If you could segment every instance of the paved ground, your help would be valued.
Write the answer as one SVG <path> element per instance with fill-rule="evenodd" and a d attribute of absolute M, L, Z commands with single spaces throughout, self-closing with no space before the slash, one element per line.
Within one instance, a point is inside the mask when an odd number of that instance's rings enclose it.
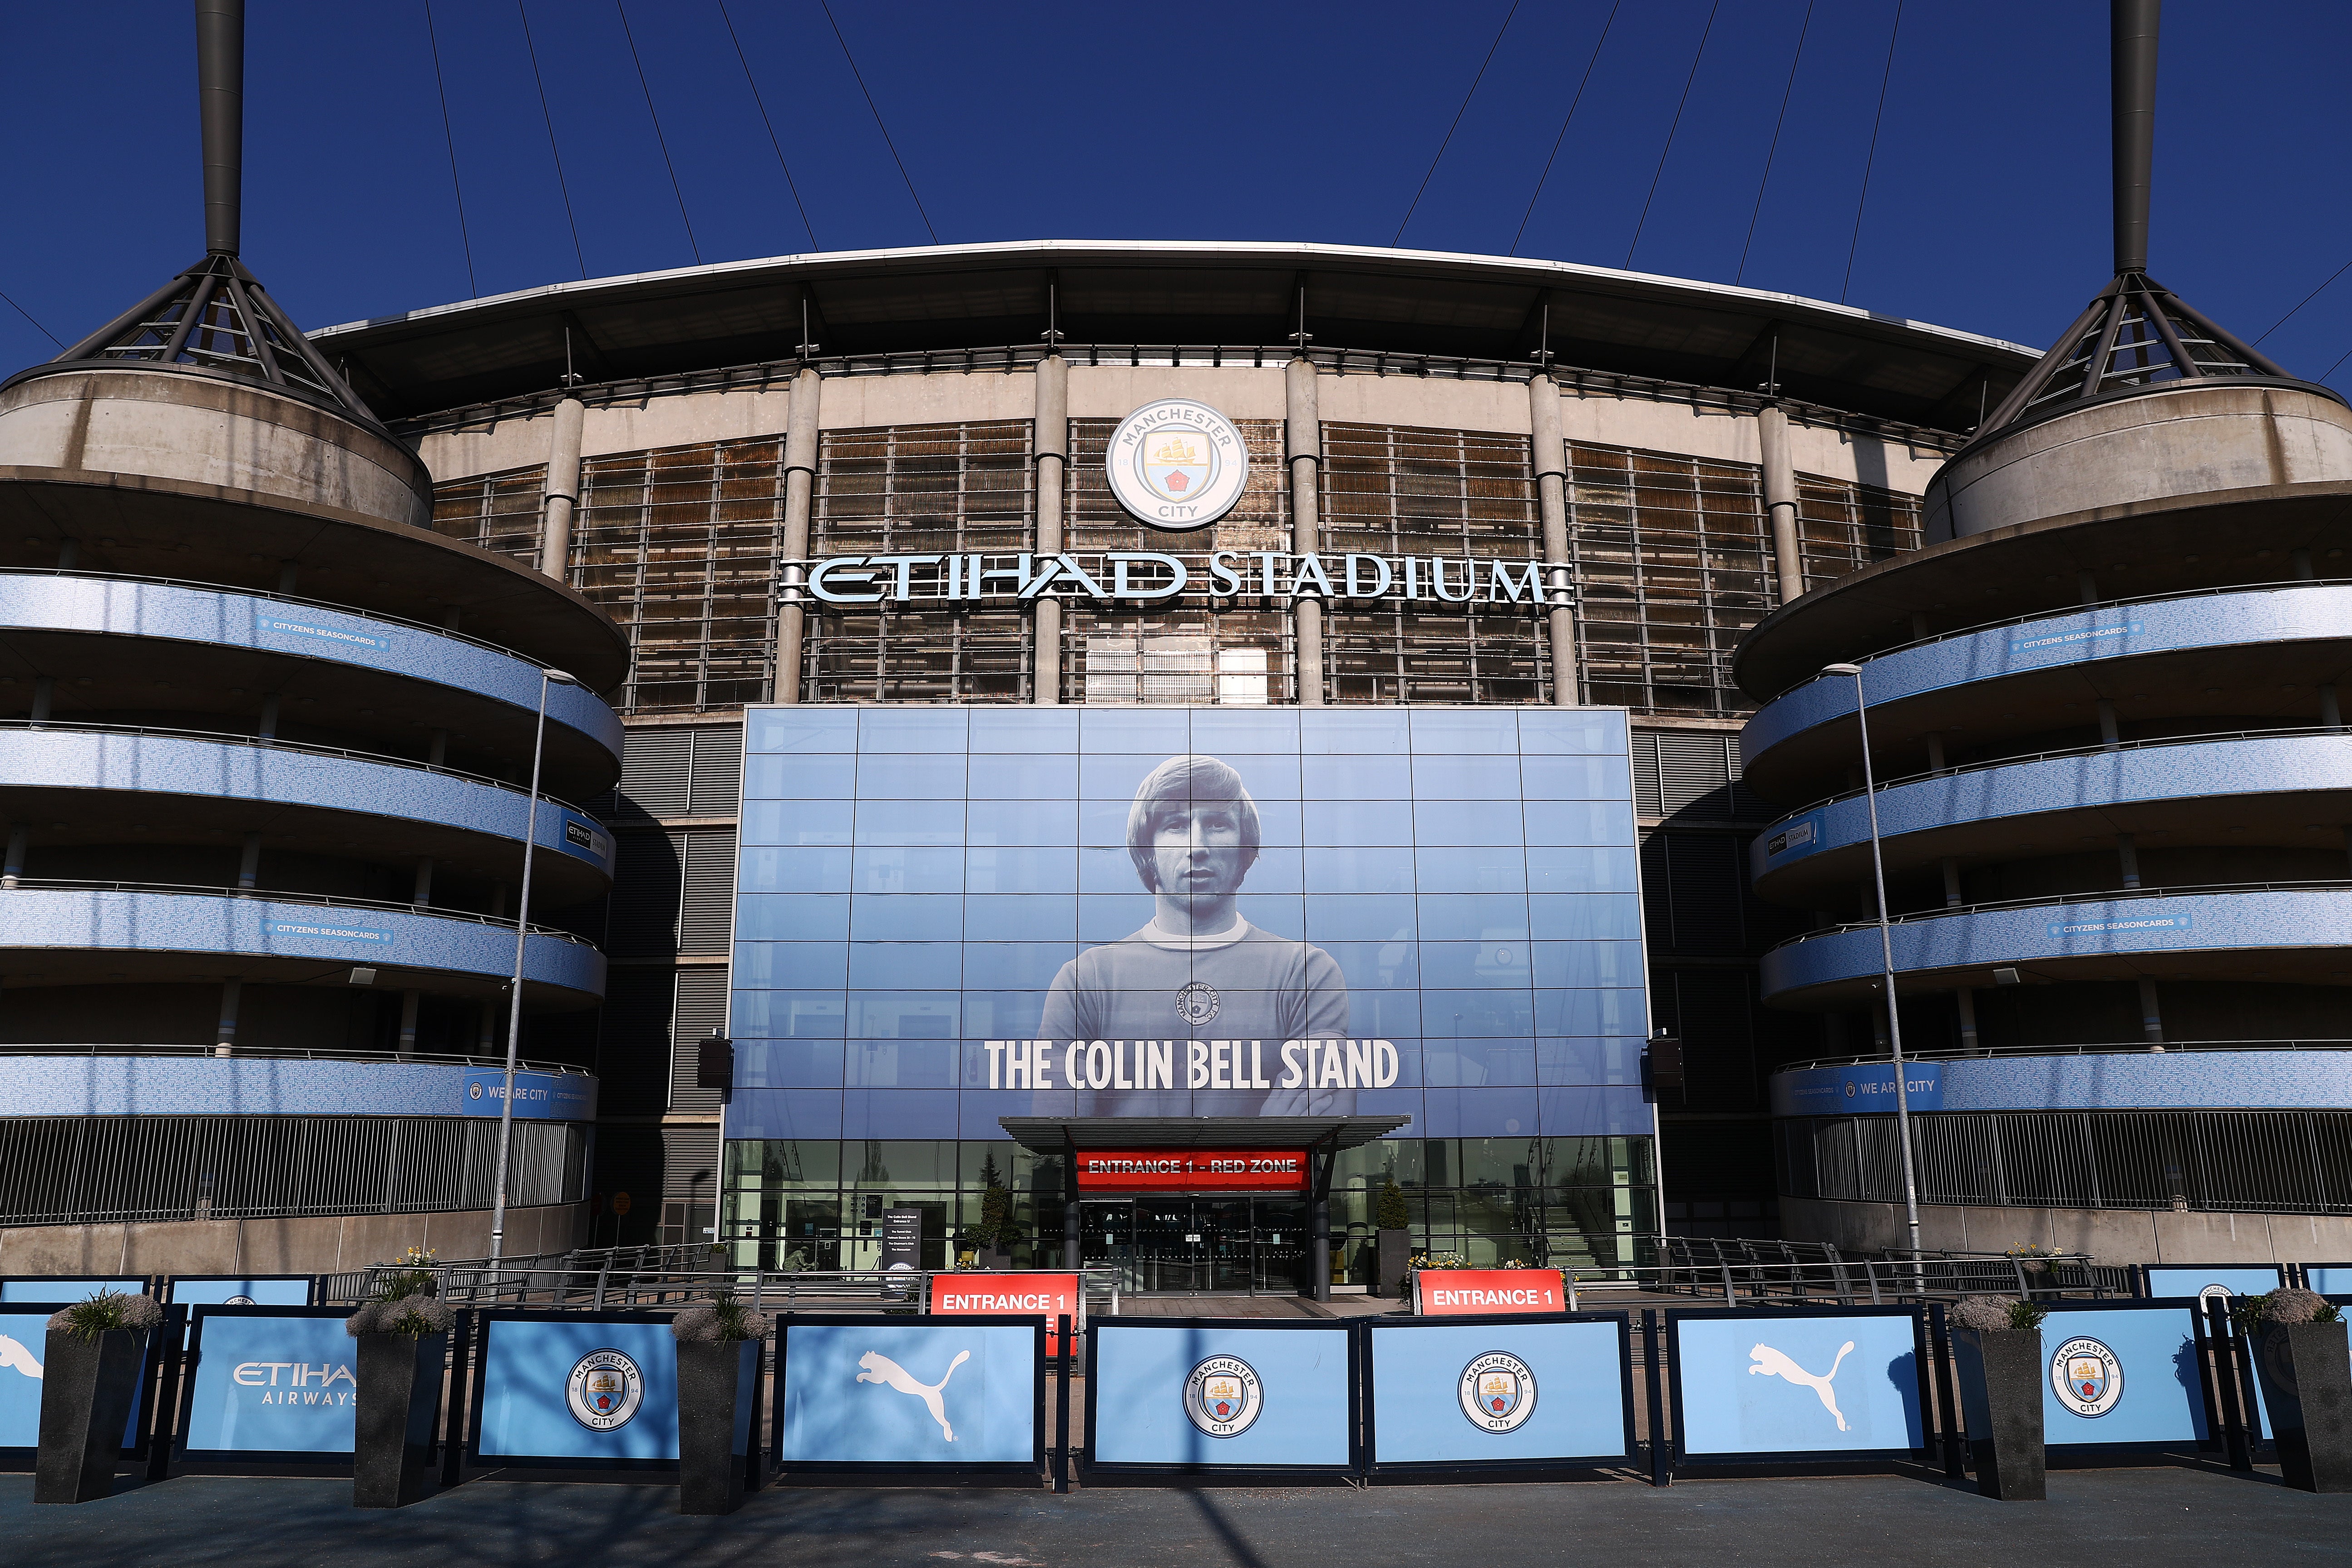
<path fill-rule="evenodd" d="M 1547 1563 L 1612 1556 L 1649 1568 L 1832 1568 L 1844 1564 L 2148 1568 L 2352 1563 L 2352 1497 L 2314 1497 L 2209 1468 L 2182 1467 L 2058 1473 L 2048 1505 L 1994 1503 L 1932 1479 L 1900 1477 L 1683 1481 L 1662 1492 L 1633 1481 L 1365 1489 L 1088 1489 L 1063 1498 L 1031 1490 L 767 1489 L 728 1519 L 679 1519 L 666 1486 L 475 1482 L 402 1511 L 365 1514 L 349 1508 L 349 1482 L 184 1477 L 79 1507 L 32 1507 L 28 1476 L 0 1477 L 0 1559 L 14 1568 L 333 1565 L 337 1568 L 438 1568 L 454 1563 L 792 1564 L 792 1568 L 1102 1568 L 1165 1563 L 1188 1568 L 1324 1568 L 1328 1565 Z"/>

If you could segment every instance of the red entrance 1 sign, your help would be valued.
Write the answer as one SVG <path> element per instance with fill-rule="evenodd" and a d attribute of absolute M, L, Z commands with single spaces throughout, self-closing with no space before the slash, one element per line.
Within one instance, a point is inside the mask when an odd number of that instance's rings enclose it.
<path fill-rule="evenodd" d="M 1048 1330 L 1047 1354 L 1057 1350 L 1055 1320 L 1063 1314 L 1071 1318 L 1075 1329 L 1079 1314 L 1079 1277 L 1075 1274 L 1047 1273 L 998 1273 L 940 1274 L 932 1276 L 930 1311 L 935 1314 L 1043 1315 Z"/>
<path fill-rule="evenodd" d="M 1307 1184 L 1307 1160 L 1303 1152 L 1193 1151 L 1079 1151 L 1078 1184 L 1082 1190 L 1150 1191 L 1299 1191 Z"/>
<path fill-rule="evenodd" d="M 1559 1313 L 1570 1310 L 1560 1271 L 1517 1268 L 1491 1270 L 1423 1269 L 1416 1275 L 1420 1313 L 1427 1315 Z"/>

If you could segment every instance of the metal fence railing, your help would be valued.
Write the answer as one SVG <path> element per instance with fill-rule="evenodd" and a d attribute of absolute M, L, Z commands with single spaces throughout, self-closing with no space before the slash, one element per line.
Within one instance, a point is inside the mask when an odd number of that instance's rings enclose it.
<path fill-rule="evenodd" d="M 956 1278 L 954 1271 L 790 1271 L 729 1268 L 705 1247 L 647 1246 L 541 1254 L 501 1259 L 449 1260 L 429 1266 L 438 1295 L 453 1308 L 531 1308 L 546 1310 L 662 1309 L 709 1303 L 721 1289 L 760 1311 L 882 1310 L 920 1313 L 930 1310 L 935 1280 Z M 1121 1291 L 1118 1269 L 1096 1266 L 1080 1269 L 1080 1317 L 1118 1314 Z M 384 1276 L 412 1271 L 403 1264 L 376 1264 L 359 1271 L 326 1277 L 322 1300 L 358 1301 L 373 1297 Z"/>

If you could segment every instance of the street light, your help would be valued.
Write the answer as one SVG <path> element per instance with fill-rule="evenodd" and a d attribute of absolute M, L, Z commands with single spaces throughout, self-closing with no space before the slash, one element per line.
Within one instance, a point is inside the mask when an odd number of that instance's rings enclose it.
<path fill-rule="evenodd" d="M 1913 1262 L 1917 1265 L 1921 1257 L 1920 1232 L 1907 1098 L 1907 1076 L 1901 1038 L 1879 823 L 1869 742 L 1862 667 L 1850 663 L 1833 663 L 1823 667 L 1822 675 L 1849 677 L 1853 680 L 1864 775 L 1864 793 L 1867 807 L 1889 1041 L 1895 1077 L 1898 1131 L 1908 1235 Z"/>
<path fill-rule="evenodd" d="M 551 686 L 577 684 L 574 678 L 561 670 L 542 668 L 534 733 L 526 830 L 519 903 L 509 1020 L 499 1138 L 489 1257 L 493 1264 L 502 1258 L 504 1226 L 507 1205 L 514 1083 L 516 1073 L 530 894 L 530 883 L 546 713 Z"/>

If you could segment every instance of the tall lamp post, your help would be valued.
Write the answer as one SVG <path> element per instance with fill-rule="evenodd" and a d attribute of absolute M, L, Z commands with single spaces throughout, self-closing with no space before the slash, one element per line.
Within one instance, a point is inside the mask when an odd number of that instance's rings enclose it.
<path fill-rule="evenodd" d="M 1870 837 L 1888 1036 L 1895 1078 L 1899 1145 L 1910 1252 L 1916 1267 L 1921 1257 L 1921 1239 L 1907 1096 L 1907 1076 L 1901 1037 L 1881 839 L 1869 740 L 1862 667 L 1850 663 L 1833 663 L 1823 667 L 1822 675 L 1848 677 L 1853 681 Z"/>
<path fill-rule="evenodd" d="M 574 678 L 561 670 L 542 668 L 534 732 L 524 848 L 517 918 L 517 934 L 510 992 L 510 1008 L 497 1159 L 489 1257 L 494 1264 L 502 1258 L 508 1193 L 514 1084 L 518 1059 L 521 1003 L 530 910 L 531 878 L 546 714 L 550 690 L 554 684 L 575 685 Z"/>

